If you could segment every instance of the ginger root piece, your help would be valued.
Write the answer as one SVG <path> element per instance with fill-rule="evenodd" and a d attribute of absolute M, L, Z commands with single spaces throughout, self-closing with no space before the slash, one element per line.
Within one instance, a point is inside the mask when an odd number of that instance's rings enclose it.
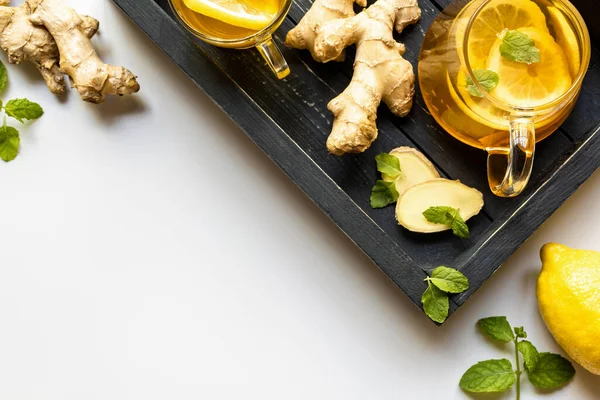
<path fill-rule="evenodd" d="M 419 20 L 421 13 L 416 0 L 379 0 L 356 16 L 319 23 L 318 18 L 322 13 L 311 14 L 305 24 L 309 27 L 304 32 L 305 41 L 289 40 L 290 44 L 300 43 L 309 47 L 312 41 L 311 53 L 317 61 L 324 62 L 339 60 L 346 48 L 353 44 L 357 45 L 354 74 L 351 83 L 343 93 L 329 103 L 328 107 L 335 117 L 331 133 L 327 142 L 328 151 L 335 155 L 364 152 L 378 136 L 376 123 L 377 111 L 381 101 L 385 102 L 392 112 L 398 116 L 406 116 L 412 107 L 415 77 L 412 65 L 401 56 L 406 49 L 392 37 L 394 28 L 399 34 L 407 25 L 415 23 Z M 333 0 L 329 3 L 344 4 L 345 0 Z M 323 2 L 316 2 L 313 6 L 321 8 Z M 313 41 L 311 36 L 313 29 L 316 34 Z M 304 24 L 304 18 L 300 24 Z"/>
<path fill-rule="evenodd" d="M 18 7 L 8 7 L 9 0 L 0 0 L 0 47 L 7 53 L 9 62 L 13 64 L 20 64 L 24 62 L 32 62 L 40 72 L 51 92 L 55 94 L 64 94 L 66 87 L 64 76 L 59 67 L 59 54 L 56 43 L 48 31 L 43 27 L 35 26 L 30 22 L 31 8 L 27 1 Z M 81 20 L 80 28 L 89 39 L 98 31 L 98 21 L 90 17 L 84 16 Z"/>
<path fill-rule="evenodd" d="M 410 231 L 422 233 L 430 233 L 439 232 L 451 229 L 449 226 L 431 223 L 422 214 L 431 207 L 440 206 L 448 206 L 459 210 L 460 216 L 466 221 L 480 212 L 484 204 L 482 193 L 459 182 L 445 179 L 435 179 L 412 186 L 405 191 L 398 200 L 396 210 L 396 218 L 399 224 Z"/>
<path fill-rule="evenodd" d="M 92 30 L 88 19 L 83 18 L 72 9 L 62 0 L 27 0 L 26 4 L 32 12 L 29 21 L 35 25 L 44 26 L 54 39 L 60 54 L 60 70 L 69 76 L 73 87 L 77 88 L 83 100 L 94 103 L 102 103 L 107 95 L 126 95 L 138 92 L 140 88 L 135 75 L 123 67 L 106 64 L 99 58 L 91 43 L 89 35 Z"/>
<path fill-rule="evenodd" d="M 388 154 L 395 156 L 399 160 L 402 172 L 400 176 L 395 179 L 382 173 L 382 179 L 387 182 L 395 181 L 396 190 L 401 195 L 409 188 L 417 184 L 439 178 L 441 177 L 434 166 L 422 153 L 415 149 L 408 147 L 401 147 L 393 150 Z"/>
<path fill-rule="evenodd" d="M 366 7 L 366 0 L 316 0 L 313 5 L 297 26 L 288 32 L 285 42 L 286 46 L 298 49 L 308 49 L 315 60 L 319 61 L 320 55 L 314 52 L 314 41 L 317 35 L 317 29 L 320 24 L 336 19 L 348 18 L 356 15 L 353 6 L 355 2 L 362 7 Z M 334 61 L 343 61 L 346 53 L 342 52 Z"/>

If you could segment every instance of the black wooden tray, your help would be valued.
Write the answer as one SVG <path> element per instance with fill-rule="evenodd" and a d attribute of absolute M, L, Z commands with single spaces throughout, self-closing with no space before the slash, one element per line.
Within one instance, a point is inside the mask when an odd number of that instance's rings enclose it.
<path fill-rule="evenodd" d="M 497 269 L 600 165 L 600 51 L 600 33 L 591 8 L 596 0 L 575 0 L 585 17 L 587 8 L 594 46 L 591 65 L 576 109 L 561 129 L 538 146 L 533 177 L 525 193 L 516 199 L 499 199 L 489 192 L 486 175 L 486 154 L 462 144 L 443 131 L 428 113 L 418 90 L 412 112 L 407 118 L 395 118 L 384 106 L 380 110 L 378 121 L 380 136 L 371 149 L 360 155 L 337 157 L 326 154 L 325 143 L 331 127 L 332 117 L 327 110 L 327 103 L 348 85 L 352 72 L 352 53 L 344 63 L 317 64 L 307 52 L 287 49 L 281 44 L 287 32 L 297 23 L 312 4 L 312 0 L 296 0 L 287 19 L 275 35 L 291 68 L 292 74 L 283 81 L 277 81 L 256 51 L 224 50 L 207 45 L 190 36 L 174 19 L 166 0 L 113 0 L 226 113 L 244 130 L 247 134 L 379 267 L 420 308 L 420 298 L 427 285 L 422 281 L 431 270 L 440 265 L 452 266 L 462 271 L 471 280 L 471 288 L 466 293 L 452 297 L 451 313 L 464 303 Z M 486 204 L 482 213 L 469 222 L 473 238 L 462 241 L 447 233 L 427 236 L 412 234 L 396 225 L 393 207 L 374 211 L 369 205 L 370 190 L 377 177 L 374 155 L 399 146 L 417 147 L 430 157 L 444 176 L 460 180 L 484 193 Z M 418 54 L 425 32 L 437 14 L 450 0 L 419 0 L 424 15 L 417 25 L 406 29 L 399 38 L 407 47 L 406 58 L 416 67 Z"/>

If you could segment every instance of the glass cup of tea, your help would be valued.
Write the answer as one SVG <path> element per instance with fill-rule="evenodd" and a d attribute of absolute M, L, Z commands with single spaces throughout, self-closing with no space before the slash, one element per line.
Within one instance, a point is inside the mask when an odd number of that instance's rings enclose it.
<path fill-rule="evenodd" d="M 290 71 L 287 63 L 277 46 L 273 41 L 272 36 L 284 20 L 288 13 L 292 4 L 292 0 L 213 0 L 214 8 L 222 8 L 222 3 L 238 3 L 237 6 L 243 9 L 266 10 L 273 16 L 268 24 L 258 29 L 254 27 L 245 27 L 226 22 L 195 11 L 186 5 L 193 3 L 185 0 L 169 0 L 172 10 L 184 27 L 198 38 L 212 45 L 225 48 L 244 49 L 256 47 L 264 58 L 275 75 L 281 80 L 289 75 Z"/>
<path fill-rule="evenodd" d="M 568 0 L 455 0 L 434 21 L 425 37 L 419 60 L 419 78 L 422 95 L 431 114 L 446 131 L 462 142 L 488 152 L 488 179 L 492 192 L 501 197 L 513 197 L 519 195 L 528 183 L 533 165 L 535 145 L 558 129 L 573 109 L 590 61 L 591 48 L 588 30 L 580 14 Z"/>

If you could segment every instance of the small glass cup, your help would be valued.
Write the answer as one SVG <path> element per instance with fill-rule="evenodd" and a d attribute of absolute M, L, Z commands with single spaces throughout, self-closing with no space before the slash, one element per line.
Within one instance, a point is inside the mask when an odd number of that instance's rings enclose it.
<path fill-rule="evenodd" d="M 291 7 L 293 0 L 282 0 L 280 8 L 276 16 L 270 24 L 260 31 L 248 31 L 240 37 L 217 37 L 199 29 L 187 16 L 185 12 L 183 12 L 185 5 L 182 0 L 169 0 L 169 3 L 174 13 L 180 22 L 187 30 L 200 39 L 205 42 L 218 47 L 238 49 L 247 49 L 256 47 L 278 79 L 282 79 L 288 76 L 290 72 L 289 66 L 277 46 L 273 41 L 272 36 L 285 19 Z"/>
<path fill-rule="evenodd" d="M 495 195 L 502 197 L 515 197 L 525 189 L 531 175 L 536 142 L 543 140 L 557 130 L 571 112 L 578 97 L 590 61 L 591 47 L 589 34 L 584 21 L 574 6 L 567 0 L 534 0 L 524 2 L 520 0 L 454 0 L 434 21 L 425 37 L 419 60 L 419 81 L 425 102 L 432 115 L 446 131 L 459 140 L 473 147 L 486 150 L 488 154 L 488 177 L 490 188 Z M 577 68 L 571 72 L 572 77 L 571 86 L 559 97 L 545 104 L 527 107 L 511 104 L 494 97 L 493 92 L 488 93 L 476 79 L 473 71 L 481 66 L 474 65 L 469 53 L 471 48 L 477 49 L 477 43 L 471 44 L 471 31 L 481 12 L 495 3 L 513 3 L 516 9 L 524 4 L 542 14 L 540 5 L 552 10 L 572 32 L 572 42 L 569 47 L 578 54 L 574 59 Z M 476 97 L 466 91 L 465 82 L 471 81 L 482 96 Z"/>

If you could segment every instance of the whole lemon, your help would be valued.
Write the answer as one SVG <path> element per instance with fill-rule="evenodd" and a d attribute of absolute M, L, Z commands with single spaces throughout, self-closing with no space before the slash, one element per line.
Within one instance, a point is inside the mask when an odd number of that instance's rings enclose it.
<path fill-rule="evenodd" d="M 574 250 L 562 245 L 551 243 L 544 246 L 541 251 L 542 271 L 538 279 L 537 294 L 538 302 L 542 317 L 550 331 L 558 343 L 569 356 L 583 367 L 596 375 L 600 375 L 600 252 L 580 250 Z"/>

